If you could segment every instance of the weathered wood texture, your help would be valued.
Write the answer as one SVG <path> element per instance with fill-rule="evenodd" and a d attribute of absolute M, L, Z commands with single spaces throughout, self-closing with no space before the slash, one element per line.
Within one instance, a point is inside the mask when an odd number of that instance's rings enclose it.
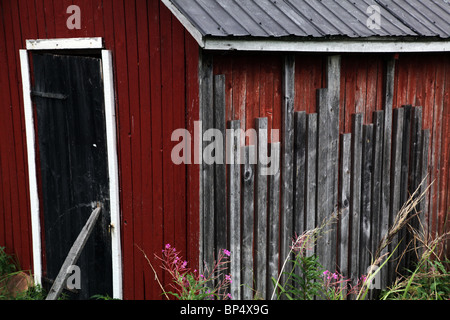
<path fill-rule="evenodd" d="M 422 143 L 428 143 L 429 137 L 422 138 L 421 108 L 408 106 L 394 109 L 393 119 L 386 121 L 386 110 L 373 110 L 373 123 L 364 124 L 364 113 L 354 114 L 352 118 L 352 133 L 338 135 L 338 112 L 333 109 L 339 107 L 339 98 L 335 101 L 333 97 L 339 97 L 339 88 L 318 89 L 318 113 L 308 114 L 304 111 L 293 111 L 290 97 L 295 96 L 292 85 L 294 65 L 288 56 L 285 61 L 284 81 L 283 122 L 280 143 L 270 143 L 268 137 L 268 118 L 255 118 L 256 141 L 243 139 L 242 135 L 252 136 L 252 127 L 246 132 L 233 132 L 230 160 L 237 161 L 241 160 L 241 164 L 228 164 L 226 196 L 227 200 L 229 227 L 226 235 L 232 255 L 230 268 L 234 283 L 240 279 L 241 288 L 233 284 L 231 289 L 232 297 L 246 299 L 257 297 L 270 298 L 274 289 L 272 278 L 277 279 L 279 272 L 293 270 L 289 260 L 292 240 L 295 236 L 319 226 L 325 221 L 329 222 L 312 251 L 306 251 L 308 255 L 316 253 L 326 270 L 338 270 L 355 284 L 371 264 L 380 241 L 392 224 L 394 216 L 407 197 L 406 193 L 416 186 L 426 174 L 428 149 Z M 382 286 L 387 285 L 395 271 L 391 264 L 383 273 Z M 221 98 L 213 98 L 223 102 L 226 78 L 216 76 L 220 81 L 220 91 L 213 92 Z M 329 73 L 339 73 L 339 58 L 330 57 Z M 277 170 L 267 176 L 263 174 L 263 168 L 278 162 Z M 387 133 L 392 151 L 388 154 L 389 162 L 384 158 Z M 242 129 L 238 120 L 228 121 L 228 129 Z M 388 164 L 391 168 L 387 171 L 392 173 L 387 179 L 383 174 Z M 337 213 L 338 221 L 329 221 L 333 213 Z M 331 75 L 327 78 L 330 84 L 335 80 Z M 409 121 L 404 121 L 403 114 L 408 114 Z M 418 160 L 410 160 L 410 152 Z M 390 188 L 389 192 L 383 190 L 384 185 Z M 220 187 L 215 178 L 215 189 Z M 212 190 L 206 184 L 203 190 Z M 209 229 L 203 237 L 210 236 Z M 299 270 L 295 270 L 296 275 L 301 276 Z M 267 157 L 270 148 L 270 163 Z M 386 97 L 389 101 L 390 88 Z M 214 244 L 217 250 L 218 240 Z M 281 276 L 282 283 L 286 280 Z"/>

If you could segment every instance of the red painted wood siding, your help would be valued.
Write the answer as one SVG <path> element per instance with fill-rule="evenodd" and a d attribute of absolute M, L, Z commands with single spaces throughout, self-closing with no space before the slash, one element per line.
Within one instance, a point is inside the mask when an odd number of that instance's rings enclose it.
<path fill-rule="evenodd" d="M 161 298 L 161 292 L 153 273 L 137 246 L 141 247 L 152 261 L 159 276 L 163 279 L 163 273 L 153 255 L 160 252 L 166 242 L 175 245 L 190 262 L 193 267 L 198 266 L 198 247 L 199 175 L 198 166 L 175 166 L 170 159 L 172 146 L 171 133 L 175 128 L 187 128 L 193 131 L 193 122 L 199 119 L 198 100 L 198 45 L 171 14 L 168 9 L 157 0 L 73 0 L 53 1 L 49 0 L 21 1 L 4 0 L 0 2 L 0 246 L 6 246 L 9 253 L 16 253 L 23 269 L 30 269 L 32 265 L 31 229 L 28 187 L 26 144 L 19 57 L 19 49 L 25 48 L 25 39 L 36 39 L 84 37 L 103 37 L 106 49 L 113 50 L 117 118 L 118 148 L 122 218 L 123 277 L 124 299 Z M 66 26 L 67 15 L 66 8 L 72 4 L 78 5 L 81 10 L 81 30 L 69 30 Z"/>
<path fill-rule="evenodd" d="M 434 226 L 439 225 L 439 232 L 443 232 L 444 222 L 449 218 L 450 194 L 450 56 L 446 54 L 400 54 L 396 63 L 394 99 L 394 108 L 407 104 L 423 107 L 423 127 L 431 131 L 431 147 L 429 153 L 430 181 L 435 180 L 429 202 Z M 228 53 L 214 56 L 214 74 L 226 74 L 226 120 L 242 119 L 245 123 L 244 129 L 254 128 L 254 117 L 269 117 L 269 128 L 281 129 L 281 54 L 250 54 Z M 341 61 L 341 80 L 340 133 L 347 133 L 351 131 L 351 113 L 364 112 L 364 123 L 372 123 L 373 111 L 382 110 L 384 101 L 384 87 L 385 61 L 391 56 L 376 54 L 343 54 Z M 316 89 L 326 87 L 326 54 L 297 54 L 295 62 L 295 111 L 306 111 L 311 114 L 317 111 Z"/>

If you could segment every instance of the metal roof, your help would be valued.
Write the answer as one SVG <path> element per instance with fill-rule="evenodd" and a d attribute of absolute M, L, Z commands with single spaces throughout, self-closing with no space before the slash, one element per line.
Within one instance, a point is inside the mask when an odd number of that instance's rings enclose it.
<path fill-rule="evenodd" d="M 358 38 L 381 37 L 432 37 L 445 39 L 450 38 L 450 0 L 340 0 L 187 0 L 162 0 L 173 11 L 175 7 L 183 17 L 177 16 L 183 22 L 195 28 L 200 37 L 219 38 L 251 37 L 277 39 L 285 37 L 290 37 L 306 39 L 310 38 L 315 39 L 331 37 Z M 380 12 L 379 28 L 369 28 L 367 23 L 372 14 L 376 13 L 369 8 L 372 4 L 378 7 Z"/>

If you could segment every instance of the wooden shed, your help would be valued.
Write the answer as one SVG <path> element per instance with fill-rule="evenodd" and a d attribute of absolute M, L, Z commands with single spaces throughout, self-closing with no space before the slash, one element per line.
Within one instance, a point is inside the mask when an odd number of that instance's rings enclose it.
<path fill-rule="evenodd" d="M 415 189 L 433 183 L 420 205 L 422 225 L 429 236 L 448 230 L 450 195 L 449 151 L 450 121 L 450 6 L 446 0 L 356 1 L 252 0 L 138 0 L 18 1 L 2 0 L 0 6 L 0 243 L 17 256 L 22 268 L 32 270 L 37 283 L 51 283 L 93 208 L 101 203 L 102 214 L 80 258 L 82 285 L 77 297 L 88 298 L 94 294 L 106 294 L 125 299 L 160 299 L 161 291 L 143 253 L 149 257 L 162 283 L 169 283 L 154 257 L 168 242 L 180 250 L 193 269 L 211 264 L 220 249 L 227 248 L 232 252 L 230 268 L 234 280 L 231 292 L 234 298 L 252 298 L 254 292 L 270 299 L 270 276 L 277 276 L 293 236 L 318 225 L 335 211 L 340 213 L 337 227 L 318 242 L 316 251 L 329 271 L 337 268 L 351 278 L 365 272 L 375 245 L 392 222 L 392 217 Z M 212 128 L 224 133 L 227 128 L 257 129 L 257 155 L 264 150 L 280 162 L 279 171 L 263 176 L 260 162 L 228 163 L 227 159 L 211 164 L 194 160 L 175 165 L 170 155 L 179 141 L 171 137 L 175 129 L 186 128 L 194 138 L 201 120 L 202 153 L 212 140 L 205 140 L 203 133 Z M 223 141 L 245 155 L 252 141 L 236 139 Z M 266 129 L 279 129 L 279 137 L 259 135 Z M 395 273 L 390 267 L 386 281 Z M 449 254 L 449 244 L 440 250 Z"/>

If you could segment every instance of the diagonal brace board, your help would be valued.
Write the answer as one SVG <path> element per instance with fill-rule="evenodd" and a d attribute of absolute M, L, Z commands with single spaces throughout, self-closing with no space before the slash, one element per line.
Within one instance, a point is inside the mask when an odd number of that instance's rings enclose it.
<path fill-rule="evenodd" d="M 68 276 L 68 268 L 76 263 L 89 237 L 92 232 L 96 222 L 100 214 L 101 210 L 101 206 L 98 206 L 91 214 L 88 220 L 81 231 L 69 252 L 54 282 L 45 300 L 56 300 L 61 293 L 66 280 Z"/>

